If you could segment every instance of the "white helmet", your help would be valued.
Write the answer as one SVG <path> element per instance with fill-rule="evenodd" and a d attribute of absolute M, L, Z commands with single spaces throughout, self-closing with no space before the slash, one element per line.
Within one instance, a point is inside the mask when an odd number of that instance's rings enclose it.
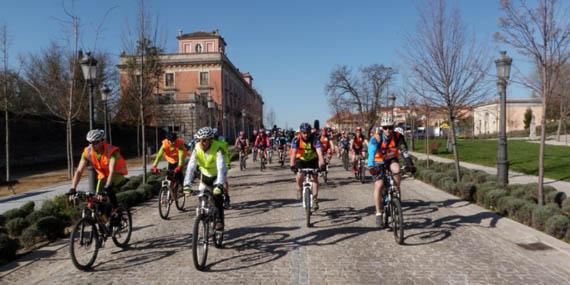
<path fill-rule="evenodd" d="M 98 142 L 103 140 L 105 136 L 105 134 L 104 130 L 95 129 L 90 131 L 87 134 L 86 139 L 89 143 Z"/>
<path fill-rule="evenodd" d="M 211 139 L 213 138 L 215 134 L 213 129 L 209 127 L 204 127 L 200 129 L 199 129 L 195 137 L 200 140 L 201 139 Z"/>
<path fill-rule="evenodd" d="M 401 133 L 399 134 L 404 134 L 404 132 L 403 128 L 399 127 L 397 127 L 393 130 L 396 132 Z"/>
<path fill-rule="evenodd" d="M 391 116 L 384 116 L 381 121 L 381 127 L 386 127 L 395 125 L 394 124 L 394 122 Z"/>

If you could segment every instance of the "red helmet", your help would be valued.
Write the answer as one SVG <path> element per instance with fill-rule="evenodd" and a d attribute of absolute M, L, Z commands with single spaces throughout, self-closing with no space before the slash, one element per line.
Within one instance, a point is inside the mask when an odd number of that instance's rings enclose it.
<path fill-rule="evenodd" d="M 361 133 L 362 129 L 361 127 L 356 127 L 355 129 L 355 133 L 356 132 L 360 131 Z"/>

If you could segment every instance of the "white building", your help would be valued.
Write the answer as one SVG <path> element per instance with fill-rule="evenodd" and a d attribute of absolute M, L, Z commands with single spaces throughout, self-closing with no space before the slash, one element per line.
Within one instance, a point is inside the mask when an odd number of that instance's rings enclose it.
<path fill-rule="evenodd" d="M 540 98 L 532 98 L 528 99 L 507 99 L 506 124 L 506 131 L 508 132 L 520 130 L 524 130 L 524 115 L 527 109 L 530 109 L 535 119 L 535 126 L 539 126 L 542 113 L 542 108 Z M 499 129 L 499 124 L 500 106 L 498 100 L 497 101 L 480 104 L 473 109 L 474 119 L 474 131 L 475 135 L 480 135 L 498 133 Z"/>

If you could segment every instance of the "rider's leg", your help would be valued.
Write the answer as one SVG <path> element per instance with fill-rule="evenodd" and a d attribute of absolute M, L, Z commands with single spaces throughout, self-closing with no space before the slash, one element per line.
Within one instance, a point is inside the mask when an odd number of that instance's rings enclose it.
<path fill-rule="evenodd" d="M 354 151 L 352 151 L 351 154 L 352 168 L 354 173 L 355 172 L 356 174 L 356 163 L 357 161 L 356 156 L 356 152 Z"/>
<path fill-rule="evenodd" d="M 383 203 L 382 199 L 381 190 L 383 186 L 383 181 L 384 180 L 380 179 L 376 181 L 374 185 L 374 201 L 376 210 L 376 214 L 378 214 L 382 213 L 383 207 Z"/>
<path fill-rule="evenodd" d="M 393 161 L 390 165 L 390 169 L 393 175 L 395 181 L 398 188 L 400 187 L 401 178 L 400 171 L 400 166 L 398 162 L 397 161 Z"/>

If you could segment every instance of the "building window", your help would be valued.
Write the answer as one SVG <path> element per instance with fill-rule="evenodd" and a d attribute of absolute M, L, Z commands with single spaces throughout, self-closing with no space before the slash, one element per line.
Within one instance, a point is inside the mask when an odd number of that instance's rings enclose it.
<path fill-rule="evenodd" d="M 184 44 L 184 48 L 183 51 L 187 53 L 190 53 L 191 51 L 191 45 L 189 44 Z"/>
<path fill-rule="evenodd" d="M 165 86 L 168 87 L 173 87 L 174 85 L 174 74 L 172 73 L 166 73 L 165 76 Z"/>
<path fill-rule="evenodd" d="M 198 53 L 202 53 L 203 48 L 202 45 L 203 44 L 196 44 L 195 48 L 195 52 Z"/>
<path fill-rule="evenodd" d="M 207 72 L 200 72 L 200 85 L 203 86 L 207 86 L 209 83 L 209 73 Z"/>

